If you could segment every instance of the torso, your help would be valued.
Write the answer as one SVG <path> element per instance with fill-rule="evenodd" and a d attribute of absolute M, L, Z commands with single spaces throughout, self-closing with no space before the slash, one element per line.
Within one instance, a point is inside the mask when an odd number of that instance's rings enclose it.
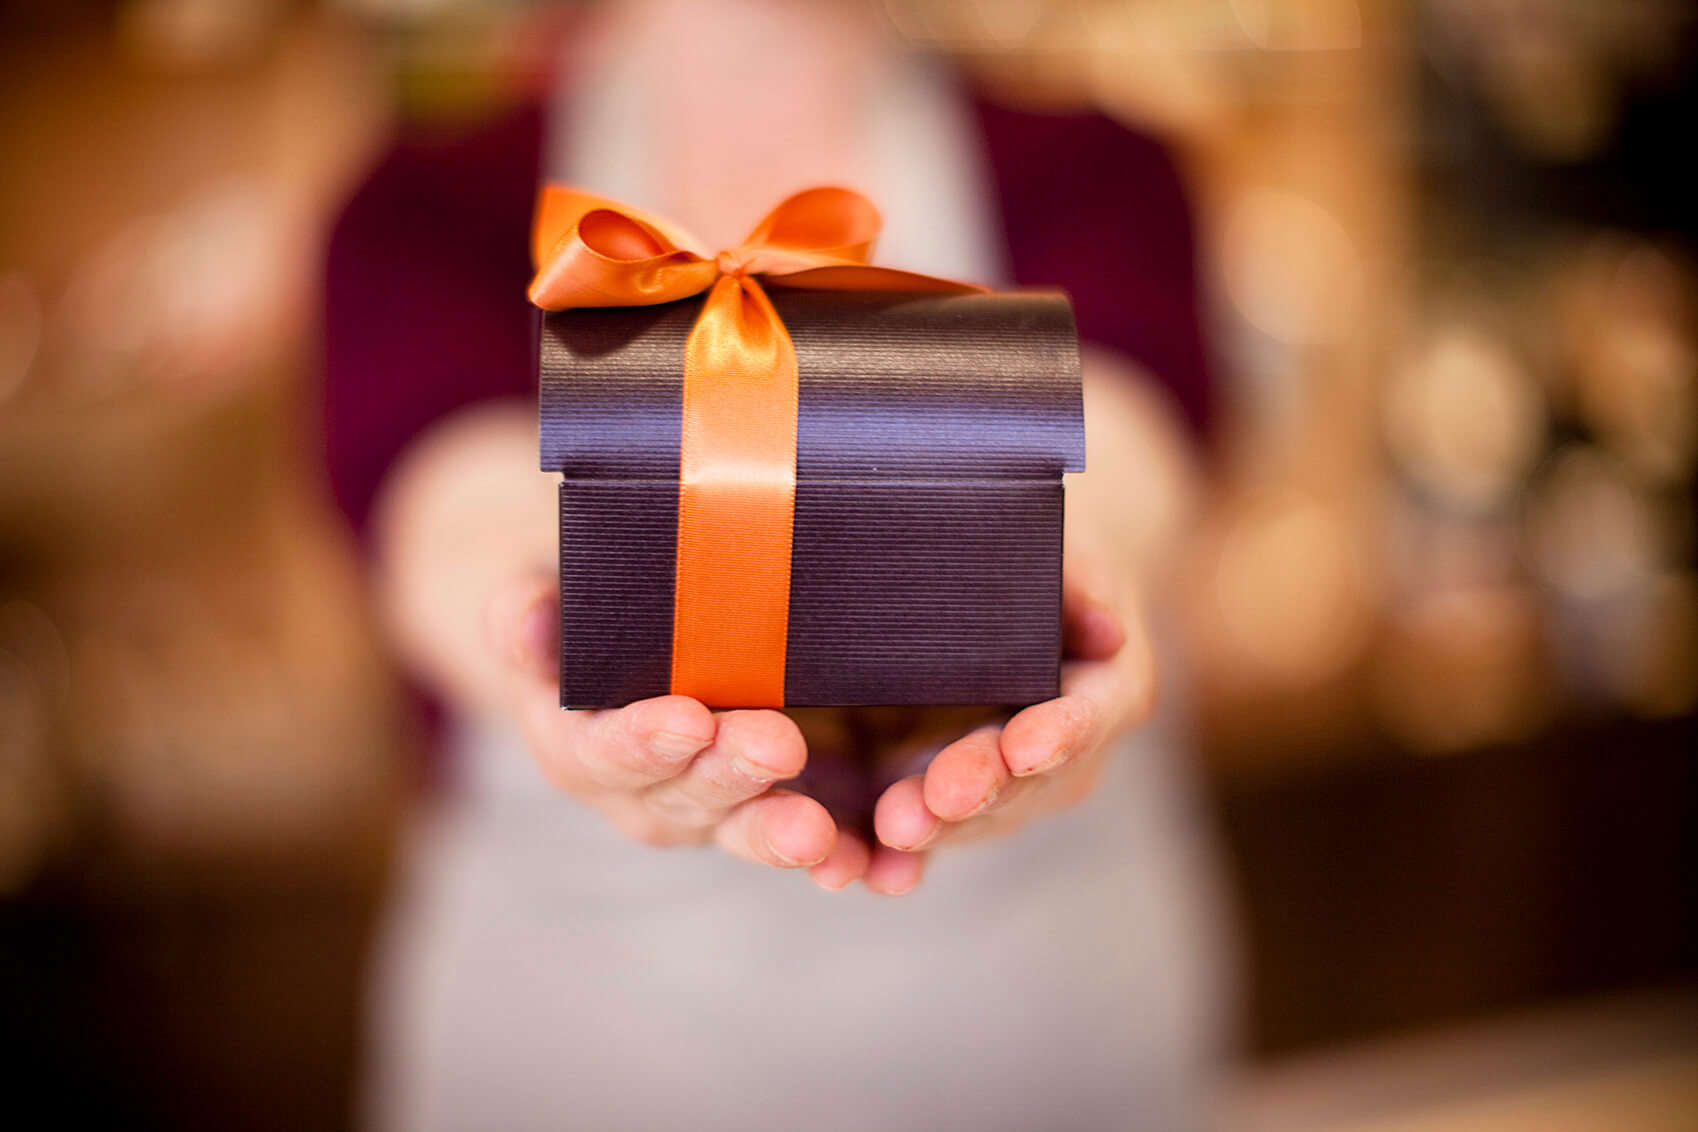
<path fill-rule="evenodd" d="M 777 875 L 711 851 L 652 850 L 623 840 L 590 811 L 550 791 L 511 732 L 494 722 L 457 719 L 448 733 L 460 787 L 418 827 L 388 936 L 374 1015 L 374 1104 L 379 1124 L 394 1128 L 868 1129 L 1195 1128 L 1220 1039 L 1219 956 L 1213 882 L 1179 765 L 1175 727 L 1162 721 L 1117 753 L 1100 789 L 1079 809 L 1010 838 L 940 853 L 921 891 L 901 900 L 815 890 L 802 875 Z M 963 278 L 1000 278 L 1002 255 L 975 135 L 947 76 L 917 64 L 890 78 L 901 94 L 870 107 L 859 184 L 884 205 L 889 222 L 879 261 Z M 642 206 L 658 196 L 620 130 L 619 80 L 603 101 L 582 100 L 557 115 L 548 158 L 553 174 Z"/>

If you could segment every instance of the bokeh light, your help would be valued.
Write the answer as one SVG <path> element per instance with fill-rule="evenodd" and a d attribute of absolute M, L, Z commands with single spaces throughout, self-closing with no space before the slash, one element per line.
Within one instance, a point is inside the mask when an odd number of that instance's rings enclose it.
<path fill-rule="evenodd" d="M 1401 470 L 1447 505 L 1464 511 L 1479 512 L 1505 505 L 1542 451 L 1546 421 L 1539 387 L 1502 341 L 1463 325 L 1436 328 L 1404 366 L 1391 377 L 1385 397 L 1385 425 L 1390 449 Z"/>
<path fill-rule="evenodd" d="M 1283 342 L 1303 344 L 1336 341 L 1357 325 L 1365 295 L 1360 255 L 1345 227 L 1317 201 L 1295 193 L 1257 188 L 1245 194 L 1229 211 L 1221 238 L 1226 293 L 1243 319 L 1256 329 Z"/>
<path fill-rule="evenodd" d="M 0 406 L 20 392 L 29 376 L 41 341 L 43 316 L 40 300 L 29 277 L 15 270 L 0 274 Z"/>
<path fill-rule="evenodd" d="M 1352 661 L 1365 642 L 1371 622 L 1370 572 L 1344 518 L 1315 499 L 1292 493 L 1271 493 L 1248 501 L 1222 537 L 1212 566 L 1211 587 L 1227 640 L 1242 662 L 1282 683 L 1305 686 L 1323 682 Z"/>
<path fill-rule="evenodd" d="M 1152 384 L 1147 431 L 1091 462 L 1123 480 L 1126 528 L 1137 532 L 1163 698 L 1145 741 L 1173 745 L 1198 788 L 1194 812 L 1162 817 L 1217 832 L 1241 901 L 1248 1075 L 1280 1071 L 1291 1057 L 1359 1051 L 1387 1035 L 1568 1002 L 1613 1051 L 1648 1050 L 1590 998 L 1638 988 L 1687 1012 L 1693 969 L 1691 751 L 1698 700 L 1698 192 L 1685 169 L 1698 82 L 1698 10 L 1685 0 L 844 0 L 831 9 L 882 48 L 938 55 L 980 99 L 1036 120 L 1102 113 L 1168 156 L 1195 230 L 1158 234 L 1189 250 L 1197 293 L 1163 293 L 1162 319 L 1198 316 L 1211 410 L 1193 436 Z M 347 1109 L 371 920 L 385 905 L 398 816 L 434 820 L 459 786 L 380 637 L 369 555 L 335 511 L 322 463 L 319 305 L 328 237 L 363 177 L 394 147 L 420 166 L 600 82 L 574 37 L 609 11 L 658 17 L 691 10 L 687 0 L 94 0 L 0 6 L 0 375 L 0 916 L 0 958 L 46 989 L 18 997 L 79 1084 L 123 1083 L 135 1050 L 186 1125 L 257 1126 L 292 1092 Z M 772 0 L 776 18 L 758 44 L 672 32 L 656 87 L 695 95 L 701 74 L 732 75 L 726 106 L 819 69 L 776 29 L 813 16 L 809 0 Z M 1413 1096 L 1459 1082 L 1489 1098 L 1514 1075 L 1466 1038 L 1445 1073 L 1422 1060 L 1413 1092 L 1354 1064 L 1312 1091 L 1358 1106 L 1350 1121 L 1290 1120 L 1282 1127 L 1450 1127 L 1402 1120 Z M 902 709 L 803 720 L 812 747 L 834 757 L 876 740 L 886 780 L 913 771 L 978 712 L 927 718 Z M 671 179 L 674 198 L 767 196 L 761 161 L 727 164 L 707 131 L 681 131 L 701 176 Z M 1628 1104 L 1549 1108 L 1557 1117 L 1479 1122 L 1481 1132 L 1556 1125 L 1638 1132 Z M 801 784 L 842 809 L 865 808 L 864 784 L 821 758 Z M 790 121 L 805 144 L 829 148 L 866 124 L 848 109 L 832 129 Z M 450 194 L 419 240 L 448 236 L 481 206 Z M 1032 165 L 1029 186 L 1092 184 L 1100 169 Z M 1088 353 L 1090 367 L 1137 383 L 1137 365 Z M 1648 1110 L 1685 1090 L 1625 1087 Z M 35 953 L 4 950 L 47 925 Z M 287 1025 L 256 1015 L 272 994 Z M 1690 1043 L 1659 1062 L 1687 1071 Z M 209 1097 L 240 1112 L 208 1119 Z"/>

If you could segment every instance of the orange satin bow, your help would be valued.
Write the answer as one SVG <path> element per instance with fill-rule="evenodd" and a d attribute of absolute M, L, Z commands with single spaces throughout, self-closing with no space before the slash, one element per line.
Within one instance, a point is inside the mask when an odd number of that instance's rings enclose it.
<path fill-rule="evenodd" d="M 685 346 L 671 689 L 714 706 L 775 707 L 783 705 L 796 458 L 798 379 L 795 348 L 761 283 L 822 290 L 967 292 L 980 287 L 866 264 L 881 221 L 868 199 L 845 188 L 817 188 L 794 194 L 775 207 L 739 247 L 710 256 L 683 232 L 634 209 L 566 187 L 549 185 L 540 194 L 533 229 L 533 255 L 537 271 L 528 293 L 532 302 L 547 310 L 660 304 L 709 292 Z"/>

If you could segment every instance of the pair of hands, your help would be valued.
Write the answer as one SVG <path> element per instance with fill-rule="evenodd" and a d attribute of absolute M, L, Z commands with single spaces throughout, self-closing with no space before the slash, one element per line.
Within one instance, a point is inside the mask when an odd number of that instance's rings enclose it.
<path fill-rule="evenodd" d="M 808 770 L 811 734 L 830 727 L 823 713 L 746 710 L 715 712 L 687 696 L 663 696 L 613 710 L 563 712 L 557 704 L 557 590 L 546 578 L 519 580 L 496 592 L 486 611 L 486 628 L 501 665 L 508 703 L 541 770 L 553 785 L 595 807 L 629 837 L 651 845 L 714 844 L 736 856 L 781 869 L 806 869 L 821 888 L 838 891 L 859 880 L 873 891 L 894 895 L 909 892 L 921 881 L 929 851 L 945 845 L 1009 832 L 1083 798 L 1094 785 L 1112 740 L 1147 717 L 1153 698 L 1153 671 L 1148 642 L 1132 602 L 1119 592 L 1113 575 L 1070 557 L 1063 595 L 1065 661 L 1060 697 L 973 729 L 941 747 L 923 771 L 897 778 L 877 797 L 868 833 L 837 820 L 820 800 L 782 786 Z M 877 764 L 886 751 L 855 751 L 861 764 Z"/>

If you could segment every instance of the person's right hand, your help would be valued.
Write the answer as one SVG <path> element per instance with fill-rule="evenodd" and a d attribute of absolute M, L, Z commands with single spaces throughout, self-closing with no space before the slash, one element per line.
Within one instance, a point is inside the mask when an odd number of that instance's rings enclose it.
<path fill-rule="evenodd" d="M 559 707 L 557 675 L 557 589 L 552 581 L 541 577 L 517 580 L 498 589 L 486 607 L 487 634 L 502 663 L 510 708 L 537 763 L 552 784 L 597 809 L 626 835 L 646 844 L 661 846 L 714 843 L 733 855 L 777 868 L 809 868 L 820 886 L 837 890 L 860 878 L 877 891 L 904 891 L 918 881 L 917 863 L 885 849 L 875 855 L 859 835 L 839 832 L 832 817 L 818 800 L 775 786 L 802 773 L 808 749 L 797 723 L 775 709 L 713 712 L 695 699 L 671 694 L 613 710 L 564 711 Z"/>

